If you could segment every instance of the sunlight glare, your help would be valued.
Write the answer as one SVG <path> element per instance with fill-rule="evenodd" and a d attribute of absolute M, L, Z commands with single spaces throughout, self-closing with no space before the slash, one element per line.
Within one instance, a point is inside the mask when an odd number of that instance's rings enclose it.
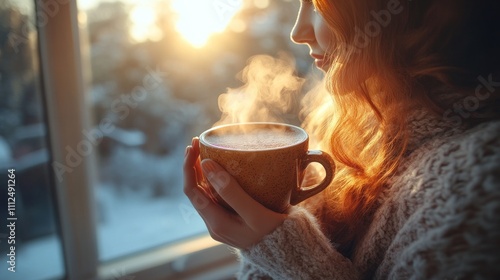
<path fill-rule="evenodd" d="M 179 33 L 190 43 L 195 47 L 200 48 L 204 46 L 212 34 L 223 32 L 235 14 L 241 9 L 243 0 L 217 0 L 213 1 L 201 0 L 192 0 L 188 1 L 184 0 L 172 0 L 171 4 L 174 11 L 177 15 L 176 28 Z"/>
<path fill-rule="evenodd" d="M 156 19 L 156 15 L 155 11 L 153 7 L 149 6 L 140 5 L 135 7 L 132 11 L 130 15 L 130 19 L 132 23 L 131 31 L 130 32 L 133 39 L 138 42 L 142 42 L 149 39 L 154 40 L 158 40 L 161 35 L 157 32 L 161 33 L 155 23 Z"/>

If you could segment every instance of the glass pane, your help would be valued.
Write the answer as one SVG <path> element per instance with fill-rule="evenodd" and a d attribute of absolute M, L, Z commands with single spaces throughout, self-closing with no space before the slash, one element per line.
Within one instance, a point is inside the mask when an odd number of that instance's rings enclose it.
<path fill-rule="evenodd" d="M 101 260 L 106 260 L 206 233 L 205 226 L 182 193 L 182 164 L 185 148 L 192 137 L 209 128 L 221 118 L 217 97 L 229 87 L 238 87 L 242 84 L 236 74 L 243 70 L 249 58 L 258 54 L 276 55 L 283 50 L 296 55 L 299 48 L 290 43 L 289 35 L 298 8 L 285 1 L 266 0 L 244 1 L 239 0 L 217 1 L 154 0 L 144 1 L 125 0 L 112 2 L 96 0 L 79 0 L 78 5 L 86 26 L 92 82 L 89 88 L 95 120 L 94 128 L 87 136 L 98 144 L 100 177 L 95 188 L 99 222 L 98 235 Z M 298 55 L 297 64 L 301 72 L 307 72 L 312 61 Z M 292 112 L 282 112 L 290 116 Z"/>
<path fill-rule="evenodd" d="M 56 222 L 54 206 L 52 183 L 50 178 L 49 151 L 47 140 L 47 127 L 44 116 L 44 110 L 40 80 L 35 9 L 33 0 L 8 0 L 0 2 L 0 170 L 2 181 L 0 185 L 0 224 L 0 279 L 48 279 L 63 278 L 64 268 L 61 241 L 56 232 Z"/>

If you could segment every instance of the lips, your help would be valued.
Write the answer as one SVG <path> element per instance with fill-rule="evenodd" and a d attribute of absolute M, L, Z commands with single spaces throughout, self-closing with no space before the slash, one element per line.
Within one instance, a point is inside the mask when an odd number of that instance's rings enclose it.
<path fill-rule="evenodd" d="M 325 55 L 313 54 L 315 53 L 309 55 L 315 59 L 322 60 L 325 58 Z"/>
<path fill-rule="evenodd" d="M 325 70 L 324 67 L 327 66 L 328 66 L 328 60 L 326 56 L 324 55 L 317 54 L 312 53 L 310 56 L 315 59 L 315 63 L 318 68 Z"/>

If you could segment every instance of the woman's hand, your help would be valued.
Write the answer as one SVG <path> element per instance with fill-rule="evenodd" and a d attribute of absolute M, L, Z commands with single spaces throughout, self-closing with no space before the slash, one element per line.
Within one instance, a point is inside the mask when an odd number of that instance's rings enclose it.
<path fill-rule="evenodd" d="M 213 239 L 240 249 L 247 249 L 262 240 L 264 236 L 274 231 L 286 219 L 287 215 L 274 212 L 266 208 L 248 195 L 239 185 L 234 178 L 215 162 L 211 160 L 205 160 L 200 163 L 199 154 L 199 139 L 193 138 L 192 145 L 187 147 L 184 165 L 184 192 L 190 200 L 194 207 L 203 219 Z M 210 196 L 206 180 L 210 182 L 211 186 L 215 189 L 222 199 L 228 203 L 236 212 L 236 214 L 226 209 L 215 202 Z"/>

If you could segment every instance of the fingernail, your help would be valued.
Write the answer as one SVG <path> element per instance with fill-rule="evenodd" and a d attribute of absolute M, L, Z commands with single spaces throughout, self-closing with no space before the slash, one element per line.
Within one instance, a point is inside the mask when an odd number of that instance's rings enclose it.
<path fill-rule="evenodd" d="M 215 167 L 212 161 L 207 159 L 203 159 L 200 164 L 203 172 L 206 178 L 215 189 L 218 190 L 219 187 L 216 180 L 214 180 L 215 176 L 216 178 Z"/>
<path fill-rule="evenodd" d="M 190 146 L 188 146 L 186 147 L 185 156 L 187 156 L 188 155 L 190 150 Z"/>
<path fill-rule="evenodd" d="M 210 183 L 215 189 L 218 192 L 222 191 L 221 190 L 229 185 L 231 181 L 231 177 L 230 176 L 226 171 L 222 170 L 218 167 L 216 163 L 211 160 L 206 159 L 201 162 L 201 166 L 204 173 L 206 177 Z"/>
<path fill-rule="evenodd" d="M 214 172 L 216 167 L 214 163 L 210 160 L 209 159 L 205 159 L 201 161 L 201 166 L 203 171 L 207 174 L 212 173 Z"/>

